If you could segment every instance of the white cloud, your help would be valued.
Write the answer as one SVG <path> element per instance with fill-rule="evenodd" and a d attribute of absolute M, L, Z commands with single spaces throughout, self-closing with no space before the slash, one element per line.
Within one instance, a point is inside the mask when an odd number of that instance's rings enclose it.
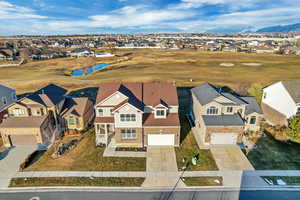
<path fill-rule="evenodd" d="M 89 17 L 89 20 L 75 21 L 60 21 L 50 22 L 49 25 L 51 27 L 58 27 L 62 28 L 71 27 L 82 27 L 80 26 L 88 27 L 101 28 L 105 27 L 112 28 L 121 28 L 125 27 L 125 28 L 145 26 L 158 24 L 164 22 L 175 20 L 179 20 L 186 19 L 195 15 L 197 13 L 193 12 L 166 9 L 162 10 L 150 10 L 147 6 L 143 5 L 137 5 L 135 6 L 127 6 L 120 8 L 122 9 L 115 10 L 107 14 L 101 15 L 94 15 Z"/>
<path fill-rule="evenodd" d="M 0 19 L 43 19 L 48 17 L 36 14 L 35 14 L 34 10 L 24 7 L 13 4 L 6 1 L 0 1 Z"/>

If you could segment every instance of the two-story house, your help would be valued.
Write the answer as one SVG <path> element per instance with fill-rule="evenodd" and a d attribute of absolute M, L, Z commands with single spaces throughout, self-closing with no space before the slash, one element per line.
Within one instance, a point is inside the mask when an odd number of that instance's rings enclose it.
<path fill-rule="evenodd" d="M 15 89 L 10 88 L 4 85 L 0 84 L 0 123 L 1 123 L 4 116 L 5 115 L 7 114 L 7 107 L 13 103 L 17 101 L 17 98 Z"/>
<path fill-rule="evenodd" d="M 208 83 L 205 83 L 192 89 L 192 104 L 195 121 L 195 125 L 194 129 L 198 138 L 204 145 L 217 144 L 235 144 L 241 141 L 243 133 L 246 131 L 258 131 L 260 128 L 260 122 L 262 117 L 262 113 L 260 108 L 254 97 L 240 97 L 234 94 L 226 92 L 222 92 L 221 89 L 214 86 Z"/>
<path fill-rule="evenodd" d="M 99 86 L 97 98 L 95 106 L 96 117 L 95 121 L 96 139 L 96 145 L 108 145 L 111 141 L 116 146 L 126 146 L 143 147 L 151 145 L 165 145 L 178 146 L 180 138 L 180 126 L 178 112 L 178 100 L 176 86 L 170 83 L 160 83 L 157 82 L 153 83 L 104 83 Z"/>
<path fill-rule="evenodd" d="M 21 145 L 48 144 L 52 138 L 54 133 L 54 129 L 64 129 L 63 124 L 64 124 L 62 119 L 60 116 L 65 100 L 64 96 L 68 90 L 55 85 L 51 84 L 27 96 L 12 104 L 7 108 L 9 117 L 3 120 L 3 122 L 0 126 L 0 132 L 2 136 L 4 143 L 6 147 Z"/>
<path fill-rule="evenodd" d="M 288 120 L 294 117 L 295 115 L 300 114 L 300 80 L 292 80 L 290 81 L 283 81 L 277 82 L 263 89 L 262 108 L 264 113 L 264 117 L 269 124 L 277 125 L 288 126 Z"/>

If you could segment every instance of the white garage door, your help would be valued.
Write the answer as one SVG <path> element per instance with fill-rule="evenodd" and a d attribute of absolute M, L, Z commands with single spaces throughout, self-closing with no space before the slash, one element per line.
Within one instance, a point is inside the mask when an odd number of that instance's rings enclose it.
<path fill-rule="evenodd" d="M 237 142 L 237 134 L 233 133 L 214 133 L 212 134 L 211 135 L 211 144 L 236 144 Z"/>
<path fill-rule="evenodd" d="M 174 136 L 176 135 L 172 134 L 148 134 L 148 145 L 155 146 L 174 146 L 175 139 Z"/>

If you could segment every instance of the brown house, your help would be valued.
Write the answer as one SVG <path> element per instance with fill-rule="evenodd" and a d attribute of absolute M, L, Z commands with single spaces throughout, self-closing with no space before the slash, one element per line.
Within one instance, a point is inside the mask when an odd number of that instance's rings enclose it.
<path fill-rule="evenodd" d="M 4 141 L 4 145 L 7 147 L 18 145 L 29 145 L 42 144 L 46 145 L 50 144 L 53 137 L 55 133 L 59 132 L 65 128 L 63 125 L 63 121 L 60 116 L 65 100 L 64 96 L 67 91 L 65 89 L 52 84 L 51 84 L 27 96 L 12 104 L 7 108 L 9 117 L 3 120 L 2 124 L 0 126 L 0 132 L 2 137 Z"/>
<path fill-rule="evenodd" d="M 91 124 L 94 117 L 94 109 L 93 102 L 86 97 L 76 98 L 69 97 L 67 98 L 66 98 L 64 107 L 61 115 L 65 120 L 66 125 L 67 129 L 72 130 L 76 130 L 80 131 L 83 130 Z"/>
<path fill-rule="evenodd" d="M 99 88 L 95 107 L 96 113 L 95 125 L 96 133 L 96 145 L 102 145 L 129 146 L 142 147 L 152 145 L 165 145 L 178 146 L 180 138 L 180 126 L 178 114 L 178 100 L 176 86 L 170 83 L 105 83 L 100 85 Z"/>

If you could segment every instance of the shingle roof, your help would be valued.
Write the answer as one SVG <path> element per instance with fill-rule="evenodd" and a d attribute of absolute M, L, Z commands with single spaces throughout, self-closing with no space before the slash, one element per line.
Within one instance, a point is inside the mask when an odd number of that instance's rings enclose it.
<path fill-rule="evenodd" d="M 243 98 L 237 96 L 230 93 L 222 93 L 222 95 L 234 102 L 239 105 L 243 105 L 248 103 L 246 102 L 242 99 Z"/>
<path fill-rule="evenodd" d="M 67 90 L 58 86 L 53 84 L 50 84 L 43 88 L 42 88 L 39 90 L 26 97 L 26 98 L 31 99 L 31 100 L 46 106 L 53 107 L 51 106 L 56 105 L 61 102 L 64 98 L 64 96 L 67 92 Z"/>
<path fill-rule="evenodd" d="M 205 105 L 211 102 L 216 98 L 221 96 L 220 94 L 214 86 L 206 82 L 198 86 L 191 89 L 192 92 L 197 98 L 202 105 Z"/>
<path fill-rule="evenodd" d="M 282 81 L 282 83 L 289 93 L 292 98 L 295 102 L 296 103 L 300 103 L 300 80 L 292 80 L 290 81 Z"/>
<path fill-rule="evenodd" d="M 246 105 L 245 115 L 247 115 L 255 112 L 259 114 L 263 114 L 263 113 L 260 106 L 259 105 L 256 100 L 255 97 L 241 97 L 242 99 L 248 103 L 248 105 Z"/>
<path fill-rule="evenodd" d="M 3 120 L 2 124 L 0 124 L 0 128 L 39 128 L 43 122 L 47 117 L 48 116 L 32 116 L 30 117 L 14 117 L 8 118 Z"/>
<path fill-rule="evenodd" d="M 244 125 L 244 121 L 243 120 L 238 114 L 233 114 L 235 115 L 204 115 L 202 116 L 205 124 L 207 126 L 242 126 Z"/>
<path fill-rule="evenodd" d="M 154 114 L 148 113 L 143 115 L 143 126 L 180 126 L 180 123 L 179 118 L 177 113 L 172 113 L 168 114 L 166 118 L 156 118 L 155 119 Z"/>
<path fill-rule="evenodd" d="M 86 112 L 89 107 L 89 106 L 93 106 L 92 102 L 86 97 L 81 97 L 77 98 L 67 97 L 63 109 L 63 115 L 74 114 L 74 115 L 81 116 Z"/>

